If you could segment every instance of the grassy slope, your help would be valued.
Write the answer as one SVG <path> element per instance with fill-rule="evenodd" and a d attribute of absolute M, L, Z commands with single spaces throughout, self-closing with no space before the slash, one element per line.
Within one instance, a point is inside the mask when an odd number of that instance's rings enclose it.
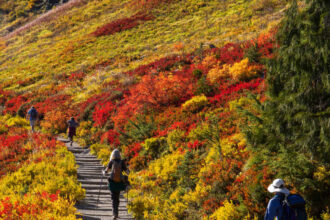
<path fill-rule="evenodd" d="M 173 44 L 180 42 L 184 43 L 184 52 L 191 51 L 199 47 L 201 43 L 211 43 L 220 46 L 226 42 L 239 41 L 254 37 L 262 30 L 267 28 L 269 23 L 276 23 L 280 15 L 279 10 L 283 8 L 283 3 L 279 2 L 271 9 L 263 8 L 259 5 L 261 1 L 227 1 L 223 4 L 219 4 L 218 1 L 185 1 L 163 6 L 152 11 L 157 18 L 140 25 L 136 28 L 109 36 L 95 38 L 89 35 L 98 27 L 117 19 L 131 16 L 137 12 L 127 6 L 127 1 L 116 1 L 104 0 L 102 1 L 92 1 L 84 5 L 65 12 L 51 21 L 33 27 L 27 31 L 6 41 L 7 46 L 0 51 L 0 67 L 1 83 L 6 83 L 9 89 L 18 89 L 15 82 L 30 77 L 42 75 L 43 79 L 31 87 L 46 83 L 56 74 L 69 73 L 75 71 L 82 70 L 99 63 L 113 58 L 121 61 L 119 65 L 111 65 L 104 74 L 107 75 L 115 72 L 127 70 L 156 59 L 173 53 Z"/>

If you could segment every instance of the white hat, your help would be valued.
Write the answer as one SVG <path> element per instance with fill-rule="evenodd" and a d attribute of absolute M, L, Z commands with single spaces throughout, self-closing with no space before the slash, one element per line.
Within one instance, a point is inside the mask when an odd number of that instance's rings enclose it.
<path fill-rule="evenodd" d="M 275 179 L 272 184 L 271 183 L 268 187 L 268 191 L 272 193 L 277 192 L 283 193 L 287 195 L 291 194 L 290 193 L 290 191 L 286 188 L 284 186 L 285 183 L 284 182 L 282 179 Z"/>

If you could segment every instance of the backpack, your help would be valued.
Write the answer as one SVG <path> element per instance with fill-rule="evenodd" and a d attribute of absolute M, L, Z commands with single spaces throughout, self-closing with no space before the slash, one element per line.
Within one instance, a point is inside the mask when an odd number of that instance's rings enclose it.
<path fill-rule="evenodd" d="M 122 178 L 122 161 L 118 162 L 114 160 L 113 161 L 112 167 L 110 175 L 110 179 L 115 182 L 121 182 Z"/>
<path fill-rule="evenodd" d="M 31 119 L 36 120 L 37 116 L 37 111 L 35 109 L 31 109 L 30 115 Z"/>
<path fill-rule="evenodd" d="M 283 219 L 294 220 L 307 220 L 307 215 L 305 207 L 306 203 L 302 196 L 298 194 L 290 194 L 284 199 L 282 203 L 283 211 Z"/>

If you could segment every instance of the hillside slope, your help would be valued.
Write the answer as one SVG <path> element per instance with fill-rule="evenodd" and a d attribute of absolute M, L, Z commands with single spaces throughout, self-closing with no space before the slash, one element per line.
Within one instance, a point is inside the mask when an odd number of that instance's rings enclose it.
<path fill-rule="evenodd" d="M 19 121 L 12 127 L 0 126 L 1 141 L 20 133 L 20 124 L 30 106 L 34 105 L 40 114 L 39 130 L 49 135 L 66 133 L 66 122 L 70 116 L 77 117 L 80 123 L 76 138 L 83 146 L 90 146 L 92 152 L 106 163 L 112 150 L 118 147 L 131 168 L 130 179 L 132 187 L 129 193 L 130 202 L 128 208 L 136 219 L 225 219 L 262 218 L 270 195 L 265 190 L 276 174 L 249 145 L 243 132 L 244 128 L 254 125 L 248 117 L 262 115 L 262 108 L 255 103 L 263 103 L 270 97 L 265 94 L 268 88 L 266 63 L 276 56 L 275 50 L 280 46 L 274 41 L 277 29 L 287 7 L 285 0 L 225 0 L 194 0 L 190 1 L 174 0 L 73 0 L 41 15 L 33 15 L 33 20 L 5 35 L 0 41 L 0 104 L 3 121 L 8 124 L 9 117 Z M 291 190 L 309 195 L 310 191 L 305 191 L 290 178 L 283 176 Z M 326 189 L 328 172 L 325 164 L 319 165 L 318 176 Z M 318 216 L 325 210 L 326 205 L 311 210 L 312 204 L 308 204 L 309 213 Z M 13 166 L 2 178 L 16 173 L 20 166 Z M 22 155 L 20 150 L 9 153 L 2 148 L 4 155 Z M 77 187 L 76 198 L 82 194 Z M 1 30 L 9 24 L 1 24 Z M 303 9 L 306 4 L 300 3 Z"/>

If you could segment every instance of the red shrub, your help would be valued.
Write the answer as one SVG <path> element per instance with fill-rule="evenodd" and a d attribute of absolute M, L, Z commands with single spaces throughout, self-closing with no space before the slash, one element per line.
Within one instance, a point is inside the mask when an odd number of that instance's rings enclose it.
<path fill-rule="evenodd" d="M 149 15 L 141 13 L 138 13 L 129 18 L 125 18 L 116 20 L 101 27 L 99 27 L 95 32 L 91 33 L 96 37 L 107 35 L 111 35 L 121 31 L 130 29 L 135 27 L 139 25 L 141 23 L 139 22 L 151 20 L 154 18 L 152 15 Z"/>
<path fill-rule="evenodd" d="M 112 112 L 114 108 L 114 105 L 109 101 L 105 102 L 98 103 L 98 104 L 95 108 L 94 113 L 93 111 L 93 116 L 94 126 L 98 126 L 103 127 L 106 123 L 108 119 L 109 119 Z"/>
<path fill-rule="evenodd" d="M 16 201 L 15 203 L 11 202 L 9 197 L 3 198 L 5 199 L 0 200 L 0 218 L 3 219 L 17 219 L 17 214 L 20 218 L 25 219 L 28 215 L 29 219 L 37 219 L 40 214 L 49 207 L 46 206 L 50 203 L 48 202 L 54 202 L 58 200 L 59 198 L 60 191 L 58 191 L 54 194 L 49 193 L 45 191 L 44 192 L 38 193 L 36 195 L 33 200 L 32 200 L 28 202 Z M 31 195 L 29 194 L 25 194 L 24 197 L 30 197 Z"/>
<path fill-rule="evenodd" d="M 214 104 L 219 103 L 220 105 L 224 105 L 229 101 L 239 98 L 242 94 L 240 93 L 246 90 L 254 90 L 256 89 L 263 83 L 264 79 L 260 78 L 256 79 L 254 79 L 249 82 L 240 82 L 234 85 L 228 86 L 228 88 L 226 84 L 223 84 L 220 90 L 219 94 L 218 94 L 213 97 L 209 98 L 210 102 Z M 263 88 L 258 88 L 261 89 Z"/>
<path fill-rule="evenodd" d="M 45 114 L 55 109 L 63 107 L 64 105 L 71 101 L 71 97 L 68 95 L 55 95 L 49 97 L 45 100 L 41 102 L 34 104 L 35 107 L 40 114 Z"/>
<path fill-rule="evenodd" d="M 177 105 L 188 99 L 192 96 L 192 84 L 189 78 L 177 75 L 168 75 L 164 73 L 158 76 L 156 75 L 147 75 L 143 76 L 140 82 L 136 85 L 130 89 L 130 95 L 126 95 L 122 103 L 118 106 L 117 113 L 113 118 L 116 125 L 122 124 L 131 116 L 141 112 L 146 109 L 150 110 L 155 109 L 162 107 L 166 107 L 172 105 Z"/>
<path fill-rule="evenodd" d="M 220 49 L 219 54 L 219 60 L 224 63 L 231 64 L 238 62 L 243 58 L 244 54 L 244 52 L 242 46 L 239 44 L 229 43 Z"/>
<path fill-rule="evenodd" d="M 127 74 L 135 76 L 137 75 L 141 76 L 149 74 L 153 74 L 165 71 L 170 71 L 175 65 L 176 64 L 183 64 L 187 65 L 192 63 L 192 61 L 189 56 L 185 57 L 179 56 L 172 56 L 168 57 L 165 57 L 148 64 L 139 66 L 139 67 L 131 71 L 127 72 Z"/>
<path fill-rule="evenodd" d="M 27 102 L 27 97 L 23 95 L 22 95 L 15 97 L 10 100 L 5 104 L 5 108 L 4 113 L 7 114 L 5 113 L 13 114 L 17 113 L 18 110 L 20 106 L 26 102 Z"/>
<path fill-rule="evenodd" d="M 112 145 L 116 146 L 116 147 L 120 145 L 119 138 L 119 133 L 113 130 L 110 130 L 106 132 L 102 135 L 101 140 L 102 144 L 104 142 L 108 142 L 106 143 Z"/>
<path fill-rule="evenodd" d="M 27 137 L 28 137 L 26 133 L 21 133 L 23 134 L 5 135 L 1 135 L 0 138 L 0 177 L 5 174 L 9 172 L 12 172 L 16 170 L 20 167 L 20 161 L 23 161 L 27 159 L 28 153 L 31 151 L 24 149 L 24 145 L 27 141 Z"/>
<path fill-rule="evenodd" d="M 83 72 L 74 72 L 73 74 L 72 72 L 68 78 L 70 81 L 80 80 L 84 78 L 85 77 L 85 73 Z"/>

